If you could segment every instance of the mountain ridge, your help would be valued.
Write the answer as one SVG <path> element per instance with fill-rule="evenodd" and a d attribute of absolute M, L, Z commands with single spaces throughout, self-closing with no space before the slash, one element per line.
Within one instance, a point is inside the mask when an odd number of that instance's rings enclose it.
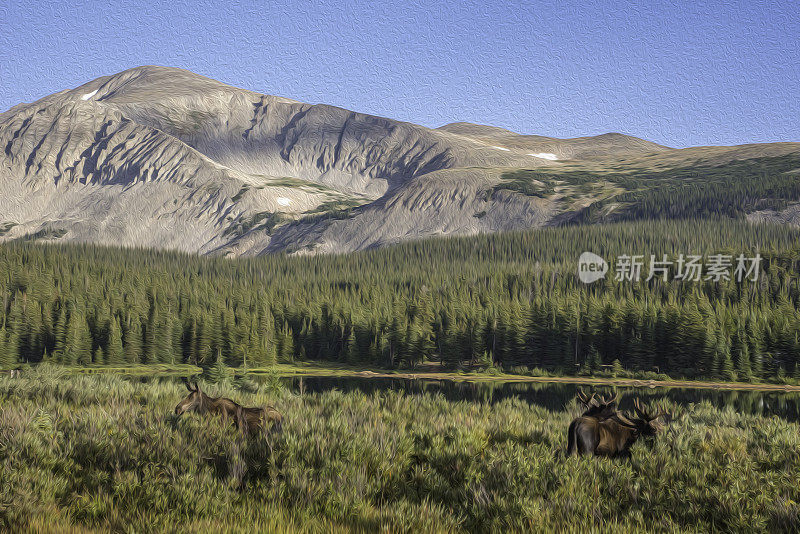
<path fill-rule="evenodd" d="M 741 159 L 800 153 L 800 143 L 673 149 L 620 133 L 565 139 L 520 134 L 485 125 L 453 123 L 435 129 L 322 104 L 309 104 L 239 88 L 181 69 L 143 65 L 13 107 L 0 115 L 0 183 L 5 199 L 0 218 L 0 241 L 38 235 L 60 240 L 168 248 L 192 252 L 237 255 L 287 251 L 309 253 L 350 251 L 427 236 L 489 232 L 554 224 L 577 205 L 575 195 L 590 203 L 620 187 L 584 191 L 570 184 L 557 184 L 559 174 L 581 172 L 603 177 L 612 168 L 664 168 L 710 161 L 725 164 Z M 555 183 L 537 192 L 541 179 L 531 178 L 523 185 L 508 186 L 510 175 L 522 170 L 543 174 Z"/>

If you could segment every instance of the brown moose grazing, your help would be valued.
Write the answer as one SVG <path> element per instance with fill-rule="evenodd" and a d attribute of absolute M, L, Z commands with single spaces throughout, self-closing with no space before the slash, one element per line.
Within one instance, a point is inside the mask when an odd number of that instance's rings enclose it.
<path fill-rule="evenodd" d="M 216 397 L 211 397 L 205 394 L 196 382 L 192 385 L 184 378 L 185 384 L 190 393 L 175 408 L 175 414 L 179 416 L 188 411 L 194 411 L 200 414 L 214 414 L 222 416 L 224 421 L 230 420 L 242 433 L 249 434 L 268 428 L 277 431 L 281 430 L 282 416 L 278 410 L 271 406 L 266 408 L 252 407 L 245 407 L 228 398 Z"/>
<path fill-rule="evenodd" d="M 629 449 L 640 436 L 655 436 L 663 427 L 658 419 L 665 416 L 669 420 L 675 419 L 673 414 L 664 412 L 652 413 L 646 409 L 637 398 L 634 402 L 635 416 L 627 416 L 615 410 L 611 414 L 607 409 L 598 411 L 597 405 L 593 406 L 595 415 L 583 415 L 573 420 L 568 429 L 568 436 L 567 455 L 578 454 L 586 455 L 605 456 L 613 458 L 630 458 L 630 453 Z M 586 411 L 592 412 L 592 407 Z"/>

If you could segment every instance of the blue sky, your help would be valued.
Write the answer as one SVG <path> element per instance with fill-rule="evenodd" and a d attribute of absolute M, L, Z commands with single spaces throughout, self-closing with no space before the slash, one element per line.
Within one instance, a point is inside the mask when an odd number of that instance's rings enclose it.
<path fill-rule="evenodd" d="M 625 2 L 450 2 L 446 3 L 345 1 L 331 2 L 210 2 L 181 0 L 146 2 L 40 2 L 4 0 L 0 3 L 0 110 L 134 66 L 152 64 L 182 67 L 240 87 L 314 103 L 325 103 L 434 127 L 458 120 L 503 126 L 517 132 L 566 137 L 618 131 L 673 146 L 800 140 L 800 9 L 796 2 L 644 2 L 647 6 Z"/>

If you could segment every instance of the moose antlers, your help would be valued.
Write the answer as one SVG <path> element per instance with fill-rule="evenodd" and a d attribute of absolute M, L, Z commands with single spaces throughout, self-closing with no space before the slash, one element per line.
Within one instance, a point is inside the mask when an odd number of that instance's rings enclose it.
<path fill-rule="evenodd" d="M 663 423 L 669 423 L 681 417 L 682 413 L 676 409 L 669 411 L 661 409 L 654 410 L 648 407 L 637 398 L 633 402 L 633 412 L 621 412 L 616 408 L 619 398 L 619 394 L 615 395 L 602 396 L 595 393 L 588 395 L 581 389 L 577 394 L 577 401 L 585 407 L 585 411 L 582 416 L 597 417 L 603 419 L 612 418 L 624 425 L 632 427 L 636 426 L 635 419 L 658 426 L 661 424 L 655 421 L 660 418 Z"/>
<path fill-rule="evenodd" d="M 182 380 L 188 390 L 191 392 L 199 391 L 199 387 L 196 381 L 195 381 L 193 385 L 190 383 L 186 377 L 182 377 Z"/>
<path fill-rule="evenodd" d="M 634 400 L 633 408 L 637 416 L 648 421 L 652 421 L 659 418 L 663 418 L 665 422 L 669 422 L 673 421 L 682 415 L 681 413 L 674 410 L 667 411 L 660 409 L 656 412 L 654 412 L 641 403 L 638 398 Z"/>
<path fill-rule="evenodd" d="M 630 423 L 630 418 L 637 418 L 649 422 L 662 418 L 664 423 L 669 423 L 678 419 L 683 415 L 683 411 L 677 408 L 668 411 L 663 409 L 653 409 L 642 403 L 639 398 L 635 398 L 633 402 L 633 413 L 629 412 L 623 413 L 617 410 L 616 406 L 619 400 L 619 393 L 606 396 L 595 393 L 588 395 L 580 388 L 577 393 L 577 401 L 585 407 L 586 411 L 583 415 L 589 415 L 604 414 L 608 417 L 613 416 L 626 424 Z"/>
<path fill-rule="evenodd" d="M 619 398 L 619 394 L 613 396 L 609 395 L 608 397 L 602 396 L 599 397 L 599 403 L 603 405 L 609 405 L 613 404 L 617 402 Z"/>
<path fill-rule="evenodd" d="M 584 405 L 585 410 L 582 416 L 587 417 L 593 417 L 605 419 L 613 416 L 617 413 L 616 404 L 619 396 L 597 396 L 594 392 L 591 396 L 587 396 L 582 390 L 579 390 L 577 396 L 579 402 Z"/>
<path fill-rule="evenodd" d="M 577 395 L 578 401 L 588 408 L 595 402 L 595 393 L 592 393 L 591 397 L 589 397 L 584 393 L 582 389 L 579 389 Z"/>
<path fill-rule="evenodd" d="M 610 395 L 608 397 L 604 396 L 599 396 L 595 393 L 592 393 L 591 397 L 587 396 L 582 390 L 579 390 L 577 395 L 578 401 L 582 403 L 587 408 L 593 408 L 609 406 L 616 403 L 619 399 L 619 395 L 614 396 Z"/>

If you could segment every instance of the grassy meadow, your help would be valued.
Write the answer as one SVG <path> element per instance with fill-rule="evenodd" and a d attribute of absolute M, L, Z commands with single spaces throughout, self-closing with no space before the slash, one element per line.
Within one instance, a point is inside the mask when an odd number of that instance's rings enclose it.
<path fill-rule="evenodd" d="M 179 382 L 139 381 L 106 374 L 69 376 L 57 367 L 43 365 L 16 378 L 0 377 L 0 531 L 143 532 L 359 531 L 428 532 L 589 531 L 796 531 L 800 528 L 800 436 L 798 425 L 776 418 L 752 417 L 702 404 L 687 407 L 684 416 L 651 442 L 637 442 L 630 462 L 564 456 L 567 426 L 579 409 L 573 404 L 556 413 L 512 399 L 490 404 L 448 401 L 439 395 L 414 396 L 390 391 L 374 394 L 330 392 L 299 396 L 268 382 L 259 386 L 247 380 L 204 385 L 209 394 L 228 396 L 246 405 L 274 404 L 286 417 L 282 432 L 246 439 L 217 420 L 187 414 L 177 419 L 172 410 L 187 392 Z"/>

